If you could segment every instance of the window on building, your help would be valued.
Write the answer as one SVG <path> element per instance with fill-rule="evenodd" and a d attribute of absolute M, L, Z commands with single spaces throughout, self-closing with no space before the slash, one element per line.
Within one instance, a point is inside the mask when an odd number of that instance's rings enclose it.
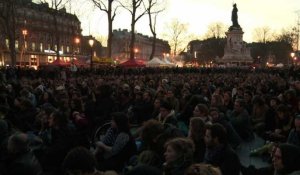
<path fill-rule="evenodd" d="M 15 44 L 15 48 L 19 48 L 19 43 L 16 39 Z"/>
<path fill-rule="evenodd" d="M 47 50 L 50 50 L 50 44 L 48 44 L 48 46 Z"/>
<path fill-rule="evenodd" d="M 30 59 L 31 63 L 30 62 L 31 66 L 37 66 L 37 56 L 35 55 L 31 55 L 31 61 Z"/>
<path fill-rule="evenodd" d="M 70 47 L 68 46 L 66 48 L 68 54 L 70 51 Z"/>
<path fill-rule="evenodd" d="M 55 45 L 55 51 L 57 51 L 57 45 Z"/>
<path fill-rule="evenodd" d="M 34 42 L 32 42 L 32 51 L 36 51 L 36 46 Z"/>
<path fill-rule="evenodd" d="M 54 60 L 53 56 L 48 56 L 48 62 L 51 63 L 54 61 L 53 58 Z"/>
<path fill-rule="evenodd" d="M 61 50 L 63 54 L 64 52 L 64 46 L 61 46 Z"/>
<path fill-rule="evenodd" d="M 5 40 L 6 44 L 6 47 L 9 48 L 9 40 L 7 39 Z"/>
<path fill-rule="evenodd" d="M 40 50 L 42 53 L 43 49 L 43 43 L 40 43 Z"/>
<path fill-rule="evenodd" d="M 25 49 L 27 49 L 27 41 L 25 41 Z"/>

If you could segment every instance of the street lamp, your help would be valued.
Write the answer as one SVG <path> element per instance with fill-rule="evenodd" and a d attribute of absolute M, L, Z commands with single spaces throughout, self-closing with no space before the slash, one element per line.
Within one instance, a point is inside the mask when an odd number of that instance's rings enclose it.
<path fill-rule="evenodd" d="M 136 59 L 137 57 L 137 53 L 139 52 L 138 48 L 136 48 L 134 49 L 135 57 Z"/>
<path fill-rule="evenodd" d="M 77 37 L 76 36 L 74 40 L 75 46 L 75 48 L 73 48 L 73 53 L 72 62 L 74 60 L 76 52 L 77 52 L 77 55 L 79 53 L 78 49 L 79 51 L 78 46 L 79 42 L 80 44 L 80 39 Z"/>
<path fill-rule="evenodd" d="M 27 48 L 26 39 L 26 35 L 27 37 L 28 33 L 27 29 L 23 29 L 22 32 L 23 38 L 23 42 L 20 58 L 20 66 L 22 66 L 23 57 L 23 53 L 25 53 L 25 49 Z"/>
<path fill-rule="evenodd" d="M 80 42 L 80 38 L 76 37 L 75 40 L 76 47 L 76 51 L 75 52 L 79 53 L 79 49 L 78 45 Z"/>
<path fill-rule="evenodd" d="M 91 37 L 91 39 L 89 39 L 89 44 L 91 48 L 91 52 L 90 65 L 91 70 L 93 67 L 93 49 L 94 41 Z"/>
<path fill-rule="evenodd" d="M 292 63 L 295 61 L 293 61 L 295 54 L 294 52 L 291 52 L 290 57 L 291 55 Z"/>

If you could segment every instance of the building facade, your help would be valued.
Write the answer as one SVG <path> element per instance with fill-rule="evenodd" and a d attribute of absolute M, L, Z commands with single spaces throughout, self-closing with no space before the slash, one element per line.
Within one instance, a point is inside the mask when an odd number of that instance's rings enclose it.
<path fill-rule="evenodd" d="M 59 62 L 62 63 L 68 64 L 75 59 L 81 59 L 82 64 L 88 59 L 91 54 L 90 49 L 86 49 L 89 45 L 85 40 L 81 33 L 82 31 L 80 22 L 77 16 L 66 12 L 66 9 L 57 10 L 50 8 L 47 3 L 36 4 L 29 0 L 17 0 L 15 6 L 15 34 L 16 66 L 35 67 L 52 64 L 57 58 L 57 51 L 59 51 Z M 0 44 L 1 48 L 0 65 L 12 65 L 9 46 L 9 39 L 0 27 Z M 98 48 L 93 50 L 101 49 L 101 44 L 93 46 Z"/>
<path fill-rule="evenodd" d="M 131 36 L 130 32 L 126 29 L 121 30 L 119 29 L 120 30 L 115 30 L 113 31 L 112 52 L 112 58 L 115 60 L 122 62 L 128 60 L 130 56 L 130 40 Z M 135 59 L 140 59 L 146 61 L 148 61 L 152 51 L 152 43 L 153 37 L 146 36 L 139 33 L 137 33 L 136 36 L 134 49 L 135 55 Z M 154 57 L 164 58 L 166 55 L 170 53 L 170 46 L 167 41 L 165 41 L 160 39 L 156 39 L 156 45 Z"/>

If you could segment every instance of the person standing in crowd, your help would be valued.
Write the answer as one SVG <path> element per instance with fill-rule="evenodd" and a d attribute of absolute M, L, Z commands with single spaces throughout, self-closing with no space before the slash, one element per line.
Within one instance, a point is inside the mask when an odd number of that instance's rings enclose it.
<path fill-rule="evenodd" d="M 220 168 L 223 175 L 239 175 L 240 171 L 240 162 L 238 156 L 228 144 L 227 135 L 226 129 L 221 125 L 219 124 L 213 124 L 207 126 L 205 134 L 205 139 L 206 149 L 204 159 L 204 163 L 211 164 Z"/>
<path fill-rule="evenodd" d="M 192 140 L 185 138 L 175 138 L 173 139 L 168 141 L 165 145 L 166 150 L 164 154 L 165 158 L 164 169 L 164 175 L 184 175 L 185 170 L 191 165 L 193 161 L 194 147 Z"/>

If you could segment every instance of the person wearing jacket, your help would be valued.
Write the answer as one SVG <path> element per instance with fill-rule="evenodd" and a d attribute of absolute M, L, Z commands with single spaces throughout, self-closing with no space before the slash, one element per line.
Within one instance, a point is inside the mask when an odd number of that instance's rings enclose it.
<path fill-rule="evenodd" d="M 8 142 L 7 148 L 8 152 L 8 159 L 6 162 L 6 172 L 3 174 L 10 175 L 40 175 L 43 173 L 42 168 L 38 160 L 35 156 L 30 150 L 28 146 L 28 138 L 26 134 L 22 133 L 16 133 L 9 137 Z"/>
<path fill-rule="evenodd" d="M 206 149 L 204 157 L 204 163 L 219 167 L 223 175 L 239 175 L 240 173 L 240 168 L 241 166 L 240 161 L 238 156 L 229 145 L 228 142 L 227 138 L 226 129 L 221 125 L 216 123 L 206 127 L 205 138 Z"/>

